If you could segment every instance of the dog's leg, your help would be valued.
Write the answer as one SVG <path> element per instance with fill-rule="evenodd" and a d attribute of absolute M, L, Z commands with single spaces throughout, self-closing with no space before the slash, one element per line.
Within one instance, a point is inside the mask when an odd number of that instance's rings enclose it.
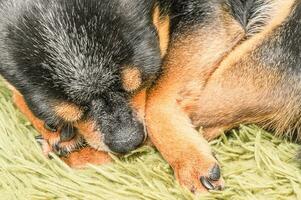
<path fill-rule="evenodd" d="M 85 148 L 75 151 L 71 153 L 66 157 L 62 158 L 63 161 L 71 167 L 74 168 L 83 168 L 87 166 L 87 164 L 99 165 L 108 163 L 112 161 L 111 157 L 108 154 L 108 153 L 102 151 L 98 151 L 90 147 L 85 147 Z"/>
<path fill-rule="evenodd" d="M 196 26 L 190 31 L 178 29 L 179 33 L 174 35 L 165 59 L 163 74 L 148 95 L 146 110 L 146 119 L 148 131 L 151 140 L 174 170 L 174 173 L 181 185 L 185 186 L 192 191 L 199 191 L 203 192 L 208 190 L 221 189 L 224 185 L 224 181 L 221 175 L 220 168 L 210 149 L 209 145 L 206 139 L 195 130 L 192 119 L 193 117 L 189 115 L 189 109 L 185 108 L 185 102 L 189 102 L 190 105 L 197 103 L 200 93 L 209 76 L 214 72 L 219 63 L 235 46 L 244 36 L 244 31 L 239 24 L 223 11 L 216 9 L 212 15 L 208 16 L 205 22 L 208 26 L 202 25 Z"/>
<path fill-rule="evenodd" d="M 270 23 L 266 26 L 264 30 L 243 43 L 239 46 L 224 59 L 210 78 L 200 96 L 198 103 L 194 103 L 195 107 L 190 108 L 190 115 L 194 116 L 194 124 L 203 127 L 203 136 L 209 140 L 216 138 L 222 131 L 236 126 L 242 123 L 258 123 L 273 130 L 278 134 L 300 133 L 300 83 L 299 78 L 300 56 L 300 31 L 301 27 L 295 19 L 300 19 L 300 15 L 301 3 L 296 3 L 295 8 L 291 7 L 294 1 L 285 1 L 283 8 Z M 192 106 L 188 102 L 186 106 Z"/>
<path fill-rule="evenodd" d="M 58 132 L 51 132 L 45 129 L 43 121 L 35 117 L 26 104 L 22 95 L 18 92 L 14 90 L 13 99 L 16 105 L 38 131 L 43 136 L 39 140 L 43 148 L 45 156 L 48 156 L 49 152 L 53 151 L 52 146 L 48 142 L 56 139 L 60 137 Z M 89 147 L 84 148 L 77 151 L 73 152 L 66 157 L 62 158 L 66 163 L 72 167 L 77 168 L 85 167 L 87 163 L 94 164 L 101 164 L 106 163 L 111 161 L 110 157 L 107 153 L 93 149 Z M 61 143 L 61 145 L 68 146 L 72 146 L 76 139 L 67 142 Z"/>
<path fill-rule="evenodd" d="M 147 118 L 148 131 L 150 138 L 162 155 L 172 167 L 174 169 L 175 175 L 181 184 L 187 187 L 192 191 L 203 191 L 223 188 L 224 180 L 220 176 L 220 169 L 216 160 L 213 156 L 208 143 L 193 127 L 190 120 L 185 113 L 181 111 L 176 101 L 176 97 L 169 93 L 165 93 L 159 92 L 157 97 L 154 92 L 150 98 L 149 98 L 147 106 Z"/>
<path fill-rule="evenodd" d="M 289 77 L 279 76 L 281 69 L 277 70 L 268 62 L 272 61 L 279 62 L 270 55 L 275 52 L 270 48 L 277 45 L 278 40 L 273 40 L 271 34 L 276 27 L 280 25 L 290 12 L 293 1 L 285 1 L 279 14 L 261 33 L 240 44 L 245 35 L 232 19 L 224 20 L 224 26 L 220 26 L 219 21 L 215 20 L 218 26 L 210 25 L 216 29 L 207 30 L 203 28 L 194 32 L 187 33 L 186 37 L 180 37 L 172 44 L 165 60 L 165 70 L 161 78 L 149 94 L 146 116 L 149 135 L 158 149 L 173 168 L 176 176 L 181 184 L 193 190 L 201 190 L 217 188 L 223 184 L 219 173 L 211 172 L 219 172 L 218 167 L 214 167 L 217 162 L 211 154 L 207 141 L 216 137 L 224 130 L 243 122 L 264 122 L 276 116 L 278 111 L 285 105 L 283 100 L 285 95 L 279 83 Z M 200 136 L 194 127 L 202 126 L 204 130 L 204 137 Z M 257 45 L 266 44 L 264 48 Z M 270 40 L 275 44 L 269 44 Z M 290 85 L 285 83 L 284 87 Z M 287 94 L 291 90 L 286 90 Z"/>
<path fill-rule="evenodd" d="M 45 122 L 34 115 L 27 105 L 23 97 L 17 90 L 13 90 L 13 100 L 15 104 L 19 109 L 27 118 L 38 131 L 41 135 L 43 137 L 37 137 L 37 140 L 40 142 L 43 149 L 43 154 L 47 155 L 52 151 L 59 151 L 58 149 L 54 149 L 56 144 L 61 140 L 61 136 L 58 130 L 54 131 L 51 131 L 45 128 Z M 68 149 L 73 147 L 78 146 L 79 141 L 83 141 L 82 140 L 81 136 L 77 134 L 74 138 L 68 141 L 62 142 L 60 142 L 60 148 L 65 147 Z M 67 153 L 68 152 L 57 152 L 59 155 Z M 47 144 L 43 143 L 47 141 Z"/>
<path fill-rule="evenodd" d="M 46 129 L 44 125 L 44 122 L 36 117 L 34 115 L 29 108 L 26 103 L 23 97 L 17 90 L 13 90 L 13 100 L 15 104 L 18 108 L 27 118 L 38 131 L 42 136 L 43 137 L 38 139 L 43 139 L 47 140 L 51 143 L 55 143 L 59 140 L 60 136 L 58 132 L 56 131 L 52 132 Z M 42 152 L 46 155 L 48 155 L 49 151 L 52 151 L 52 148 L 43 148 L 44 152 Z"/>
<path fill-rule="evenodd" d="M 14 88 L 12 88 L 13 94 L 13 100 L 15 104 L 19 109 L 27 118 L 38 131 L 42 136 L 43 137 L 37 137 L 37 140 L 41 142 L 41 141 L 45 140 L 50 146 L 49 148 L 44 145 L 42 145 L 44 153 L 46 155 L 51 151 L 55 151 L 58 155 L 67 153 L 81 146 L 83 142 L 83 139 L 81 135 L 77 134 L 71 134 L 74 136 L 69 136 L 67 135 L 70 130 L 63 131 L 64 128 L 71 128 L 67 126 L 63 126 L 65 127 L 59 129 L 55 127 L 56 128 L 47 127 L 46 123 L 42 120 L 35 116 L 31 110 L 28 106 L 23 96 Z"/>

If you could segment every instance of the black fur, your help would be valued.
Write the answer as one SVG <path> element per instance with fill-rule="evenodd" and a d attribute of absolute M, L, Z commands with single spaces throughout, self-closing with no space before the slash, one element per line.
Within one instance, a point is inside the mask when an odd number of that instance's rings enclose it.
<path fill-rule="evenodd" d="M 152 10 L 155 2 L 151 0 L 129 0 L 125 1 L 113 0 L 70 0 L 66 1 L 58 0 L 2 0 L 0 6 L 0 73 L 4 78 L 21 92 L 30 108 L 36 116 L 50 124 L 60 125 L 66 123 L 53 113 L 53 101 L 64 101 L 71 102 L 85 109 L 85 118 L 91 118 L 96 121 L 105 139 L 105 143 L 113 152 L 124 153 L 137 147 L 144 139 L 143 124 L 138 121 L 129 105 L 130 93 L 126 92 L 122 87 L 120 75 L 123 66 L 128 65 L 137 66 L 142 74 L 143 86 L 152 81 L 160 71 L 160 52 L 156 32 L 152 23 Z"/>
<path fill-rule="evenodd" d="M 192 30 L 193 26 L 203 24 L 208 18 L 212 17 L 212 14 L 216 8 L 217 5 L 216 0 L 209 1 L 203 0 L 169 0 L 171 1 L 165 0 L 161 0 L 163 5 L 167 6 L 169 1 L 169 10 L 171 18 L 171 29 L 172 31 L 176 37 L 177 32 L 182 33 L 188 30 Z"/>
<path fill-rule="evenodd" d="M 260 32 L 265 25 L 271 20 L 270 11 L 268 10 L 272 9 L 272 4 L 270 1 L 264 0 L 228 0 L 227 4 L 230 6 L 230 9 L 233 16 L 241 25 L 245 30 L 247 34 L 247 38 L 255 34 Z"/>

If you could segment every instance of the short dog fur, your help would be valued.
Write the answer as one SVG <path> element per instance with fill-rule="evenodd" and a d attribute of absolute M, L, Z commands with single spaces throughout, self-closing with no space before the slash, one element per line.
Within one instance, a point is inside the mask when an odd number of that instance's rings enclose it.
<path fill-rule="evenodd" d="M 145 121 L 150 138 L 162 155 L 172 167 L 179 182 L 192 191 L 202 191 L 223 189 L 224 184 L 218 164 L 207 142 L 217 137 L 224 131 L 243 123 L 257 123 L 272 129 L 278 134 L 296 134 L 300 137 L 300 75 L 299 68 L 301 64 L 301 0 L 203 0 L 115 1 L 73 0 L 69 2 L 33 0 L 21 1 L 1 0 L 0 52 L 0 72 L 15 89 L 15 100 L 18 106 L 26 114 L 50 145 L 43 143 L 44 150 L 60 144 L 59 148 L 73 149 L 74 144 L 81 143 L 82 136 L 92 148 L 85 148 L 68 156 L 64 161 L 73 166 L 83 166 L 86 162 L 101 163 L 109 161 L 107 154 L 93 149 L 123 153 L 128 152 L 141 144 L 144 139 L 143 121 Z M 76 127 L 77 135 L 71 138 L 75 129 L 69 127 Z M 153 87 L 145 91 L 153 83 Z M 163 61 L 161 70 L 161 56 Z M 200 127 L 202 133 L 197 132 Z"/>
<path fill-rule="evenodd" d="M 147 0 L 143 1 L 91 0 L 73 0 L 69 1 L 53 0 L 2 0 L 0 6 L 0 73 L 14 88 L 14 95 L 17 105 L 27 105 L 20 109 L 30 117 L 35 127 L 39 129 L 44 139 L 50 143 L 50 149 L 72 150 L 79 146 L 83 145 L 83 136 L 89 145 L 96 149 L 120 153 L 125 153 L 138 147 L 145 140 L 145 132 L 140 113 L 144 113 L 144 103 L 140 104 L 139 100 L 143 94 L 136 95 L 154 80 L 160 71 L 161 60 L 160 47 L 156 28 L 152 21 L 154 2 Z"/>
<path fill-rule="evenodd" d="M 162 155 L 172 167 L 179 182 L 187 187 L 192 191 L 201 191 L 219 189 L 224 187 L 224 182 L 220 174 L 218 163 L 207 142 L 217 137 L 224 131 L 243 123 L 257 123 L 267 128 L 274 130 L 277 135 L 284 134 L 290 136 L 296 134 L 300 139 L 300 93 L 301 85 L 300 78 L 301 56 L 301 1 L 297 0 L 284 1 L 280 0 L 221 0 L 205 1 L 201 0 L 187 1 L 174 0 L 171 9 L 172 14 L 176 20 L 172 21 L 172 32 L 168 52 L 163 63 L 163 72 L 159 79 L 148 93 L 148 98 L 146 108 L 146 121 L 149 136 Z M 202 128 L 201 135 L 196 129 Z"/>

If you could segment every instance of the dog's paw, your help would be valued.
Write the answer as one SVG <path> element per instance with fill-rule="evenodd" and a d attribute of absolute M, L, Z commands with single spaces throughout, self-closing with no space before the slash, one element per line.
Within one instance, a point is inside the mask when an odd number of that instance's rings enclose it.
<path fill-rule="evenodd" d="M 61 158 L 61 160 L 65 162 L 68 165 L 73 168 L 83 168 L 87 166 L 88 164 L 99 165 L 108 163 L 112 161 L 112 160 L 108 153 L 107 152 L 97 151 L 97 150 L 87 146 L 73 151 L 69 152 L 63 149 L 61 149 L 57 147 L 50 146 L 48 142 L 40 135 L 35 137 L 36 140 L 43 150 L 43 153 L 51 159 L 53 158 L 50 153 L 54 153 Z"/>
<path fill-rule="evenodd" d="M 35 137 L 36 140 L 41 147 L 44 155 L 49 157 L 50 158 L 51 158 L 50 153 L 53 153 L 60 157 L 64 157 L 71 153 L 71 152 L 79 149 L 86 146 L 85 142 L 83 138 L 83 137 L 78 134 L 73 137 L 74 138 L 67 140 L 69 141 L 63 140 L 54 140 L 58 142 L 53 142 L 53 140 L 47 140 L 41 135 Z M 49 142 L 52 141 L 53 143 Z"/>
<path fill-rule="evenodd" d="M 42 134 L 44 139 L 50 141 L 48 142 L 52 145 L 54 145 L 60 142 L 64 142 L 72 140 L 75 137 L 76 133 L 76 128 L 68 124 L 66 124 L 61 127 L 59 127 L 53 124 L 45 122 L 43 126 L 43 130 L 39 130 Z"/>
<path fill-rule="evenodd" d="M 190 156 L 187 156 L 187 159 L 179 162 L 174 168 L 175 174 L 179 183 L 183 186 L 187 188 L 194 193 L 203 193 L 208 191 L 217 190 L 222 190 L 224 187 L 224 181 L 221 175 L 221 171 L 219 166 L 216 160 L 212 156 L 208 156 L 208 158 L 195 159 L 195 157 L 191 158 Z"/>
<path fill-rule="evenodd" d="M 64 124 L 63 126 L 59 127 L 52 125 L 48 123 L 45 123 L 44 126 L 45 131 L 42 132 L 43 139 L 47 141 L 54 151 L 55 152 L 72 152 L 72 151 L 82 147 L 85 143 L 83 138 L 78 132 L 77 128 L 76 128 L 70 124 Z"/>

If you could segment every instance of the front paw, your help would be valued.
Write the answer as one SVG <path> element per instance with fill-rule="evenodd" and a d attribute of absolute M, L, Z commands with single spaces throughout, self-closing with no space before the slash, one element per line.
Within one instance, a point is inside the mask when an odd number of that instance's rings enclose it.
<path fill-rule="evenodd" d="M 188 189 L 193 192 L 199 192 L 203 193 L 208 191 L 217 190 L 222 190 L 224 187 L 224 181 L 221 175 L 221 171 L 219 166 L 215 158 L 211 156 L 200 156 L 202 157 L 187 156 L 187 158 L 180 161 L 173 167 L 175 172 L 176 177 L 180 184 Z"/>
<path fill-rule="evenodd" d="M 42 131 L 44 139 L 50 141 L 48 142 L 52 145 L 62 142 L 66 142 L 70 141 L 75 137 L 77 133 L 77 129 L 73 126 L 72 125 L 67 123 L 62 126 L 59 129 L 58 125 L 56 125 L 49 123 L 45 122 L 44 125 L 44 127 L 45 131 Z"/>
<path fill-rule="evenodd" d="M 52 143 L 48 140 L 44 139 L 42 135 L 36 136 L 35 138 L 38 143 L 41 147 L 44 155 L 50 157 L 48 158 L 53 158 L 49 155 L 52 153 L 53 153 L 60 157 L 64 157 L 71 153 L 72 152 L 86 146 L 84 139 L 78 134 L 70 140 L 68 141 L 62 141 L 58 140 L 58 142 Z"/>

